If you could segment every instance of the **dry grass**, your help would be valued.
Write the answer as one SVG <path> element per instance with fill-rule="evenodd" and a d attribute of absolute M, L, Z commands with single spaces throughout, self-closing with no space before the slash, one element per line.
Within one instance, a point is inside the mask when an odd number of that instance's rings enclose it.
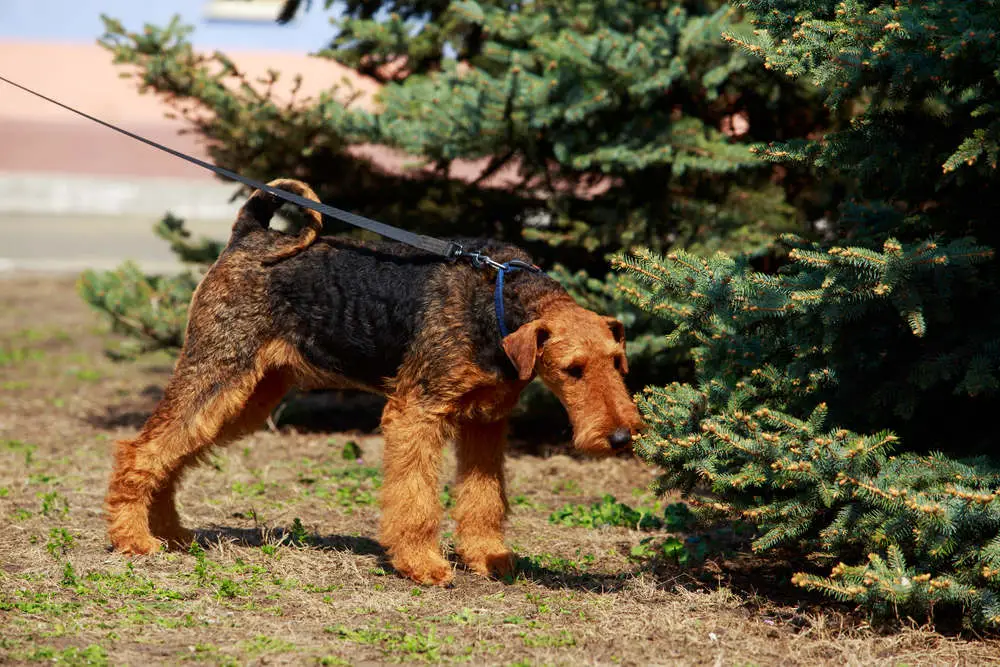
<path fill-rule="evenodd" d="M 117 366 L 100 355 L 105 336 L 63 279 L 22 279 L 0 282 L 0 513 L 5 527 L 0 538 L 0 663 L 140 664 L 189 662 L 246 664 L 464 662 L 476 664 L 728 664 L 839 665 L 970 664 L 997 662 L 1000 646 L 996 640 L 953 638 L 917 628 L 877 633 L 858 618 L 816 599 L 793 599 L 779 572 L 752 565 L 749 573 L 721 556 L 706 568 L 690 571 L 628 556 L 641 539 L 666 535 L 617 527 L 594 529 L 550 525 L 548 515 L 566 503 L 592 503 L 608 492 L 634 505 L 652 505 L 656 500 L 644 491 L 653 474 L 634 460 L 583 461 L 560 453 L 543 457 L 515 453 L 508 462 L 513 510 L 508 538 L 522 557 L 519 575 L 510 582 L 487 581 L 460 571 L 453 589 L 419 588 L 387 571 L 375 542 L 377 473 L 382 441 L 374 434 L 262 432 L 221 452 L 188 479 L 181 493 L 182 515 L 198 530 L 204 549 L 129 560 L 108 551 L 100 511 L 112 440 L 132 433 L 151 407 L 169 371 L 169 358 Z M 342 449 L 349 438 L 361 445 L 363 462 L 344 461 Z M 721 585 L 701 583 L 715 573 Z"/>

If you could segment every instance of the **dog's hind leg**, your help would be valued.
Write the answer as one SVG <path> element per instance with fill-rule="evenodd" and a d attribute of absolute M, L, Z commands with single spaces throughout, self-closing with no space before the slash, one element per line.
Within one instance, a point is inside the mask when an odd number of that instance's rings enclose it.
<path fill-rule="evenodd" d="M 273 347 L 265 347 L 249 359 L 233 357 L 222 361 L 216 354 L 193 358 L 182 356 L 161 400 L 136 439 L 118 442 L 106 502 L 110 538 L 115 549 L 126 553 L 141 554 L 157 550 L 163 541 L 179 545 L 190 539 L 190 534 L 181 527 L 173 496 L 184 469 L 204 455 L 210 446 L 227 442 L 259 426 L 291 385 L 292 369 L 277 364 Z"/>
<path fill-rule="evenodd" d="M 506 421 L 488 422 L 467 421 L 460 425 L 457 439 L 458 485 L 455 508 L 453 515 L 457 522 L 457 552 L 470 569 L 484 576 L 495 575 L 503 577 L 513 570 L 513 554 L 503 543 L 503 525 L 508 507 L 505 494 L 503 465 L 506 434 Z"/>
<path fill-rule="evenodd" d="M 442 555 L 439 540 L 439 526 L 442 514 L 438 485 L 443 448 L 453 434 L 453 428 L 448 420 L 434 413 L 416 398 L 391 397 L 383 412 L 382 427 L 385 440 L 384 461 L 384 480 L 381 492 L 382 515 L 380 529 L 380 541 L 387 549 L 392 566 L 400 573 L 419 583 L 445 585 L 453 579 L 452 568 Z"/>

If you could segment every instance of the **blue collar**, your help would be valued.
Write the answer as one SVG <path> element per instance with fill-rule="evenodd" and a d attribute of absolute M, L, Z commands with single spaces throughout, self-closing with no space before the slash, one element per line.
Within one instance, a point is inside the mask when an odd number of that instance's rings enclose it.
<path fill-rule="evenodd" d="M 538 267 L 519 260 L 512 260 L 497 266 L 497 273 L 496 284 L 494 294 L 494 303 L 497 320 L 502 339 L 509 335 L 505 322 L 505 317 L 503 293 L 504 280 L 506 274 L 515 272 L 519 270 L 525 270 L 535 273 L 540 273 L 543 271 Z"/>

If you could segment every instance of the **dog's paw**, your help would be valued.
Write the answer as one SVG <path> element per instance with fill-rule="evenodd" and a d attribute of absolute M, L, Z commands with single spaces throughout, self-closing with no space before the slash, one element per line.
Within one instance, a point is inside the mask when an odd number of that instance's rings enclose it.
<path fill-rule="evenodd" d="M 140 537 L 132 536 L 128 538 L 112 538 L 112 545 L 114 550 L 124 555 L 146 555 L 155 553 L 159 551 L 165 546 L 163 541 L 157 539 L 151 536 L 146 536 Z"/>
<path fill-rule="evenodd" d="M 451 566 L 440 554 L 428 554 L 408 555 L 395 555 L 390 562 L 396 571 L 420 584 L 429 585 L 448 586 L 455 576 Z"/>
<path fill-rule="evenodd" d="M 463 561 L 470 570 L 482 576 L 489 577 L 504 578 L 513 573 L 515 560 L 512 552 L 504 547 L 492 551 L 460 554 Z"/>

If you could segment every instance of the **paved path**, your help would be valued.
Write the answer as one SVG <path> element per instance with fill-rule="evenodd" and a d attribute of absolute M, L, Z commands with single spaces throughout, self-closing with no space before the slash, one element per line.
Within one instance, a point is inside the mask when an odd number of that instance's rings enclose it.
<path fill-rule="evenodd" d="M 174 273 L 182 268 L 166 242 L 155 236 L 152 228 L 159 216 L 80 216 L 0 214 L 0 275 L 28 272 L 63 273 L 77 273 L 87 268 L 112 269 L 127 259 L 135 260 L 147 273 Z M 195 237 L 202 236 L 223 240 L 228 236 L 231 221 L 189 221 L 187 225 Z"/>
<path fill-rule="evenodd" d="M 26 272 L 77 273 L 87 268 L 112 269 L 127 259 L 135 260 L 147 272 L 174 272 L 182 268 L 166 243 L 153 234 L 152 227 L 168 210 L 185 219 L 191 234 L 223 240 L 227 238 L 231 224 L 242 201 L 228 202 L 236 187 L 224 183 L 170 179 L 109 179 L 105 177 L 56 176 L 44 174 L 0 174 L 0 276 Z"/>

